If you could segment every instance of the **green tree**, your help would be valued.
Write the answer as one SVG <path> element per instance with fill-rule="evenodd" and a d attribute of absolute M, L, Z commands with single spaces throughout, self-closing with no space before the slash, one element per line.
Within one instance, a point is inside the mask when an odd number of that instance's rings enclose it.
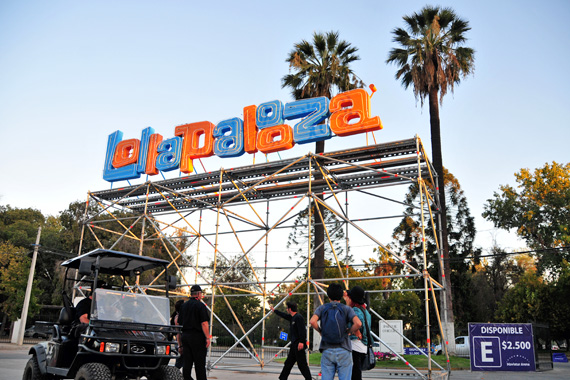
<path fill-rule="evenodd" d="M 350 64 L 360 59 L 356 53 L 359 49 L 350 43 L 339 38 L 339 33 L 333 31 L 325 33 L 314 33 L 312 43 L 305 40 L 295 44 L 286 61 L 293 72 L 286 75 L 282 78 L 282 88 L 290 88 L 295 100 L 324 96 L 330 99 L 337 92 L 342 92 L 364 86 L 354 73 Z M 318 279 L 324 276 L 324 265 L 325 255 L 324 245 L 315 252 L 314 262 L 315 270 L 313 277 Z M 315 245 L 320 245 L 325 239 L 323 223 L 319 215 L 315 232 Z M 324 141 L 316 142 L 315 154 L 323 153 L 325 145 Z M 317 204 L 316 205 L 322 212 L 323 208 Z M 315 178 L 319 177 L 318 172 Z M 322 199 L 322 195 L 317 196 Z"/>
<path fill-rule="evenodd" d="M 495 315 L 495 320 L 502 322 L 522 323 L 535 322 L 549 324 L 551 336 L 555 339 L 570 339 L 570 266 L 565 259 L 561 264 L 558 277 L 552 281 L 545 281 L 536 271 L 528 270 L 522 275 L 517 283 L 508 289 L 501 301 Z"/>
<path fill-rule="evenodd" d="M 315 215 L 316 209 L 312 203 L 311 218 L 311 227 L 309 232 L 308 223 L 308 218 L 309 208 L 306 208 L 300 212 L 294 220 L 292 229 L 288 237 L 286 248 L 296 247 L 296 249 L 293 255 L 301 259 L 305 259 L 308 245 L 309 233 L 312 239 L 311 244 L 312 250 L 316 249 L 315 229 L 319 227 L 314 223 L 321 218 Z M 322 209 L 323 215 L 325 222 L 325 228 L 329 235 L 333 246 L 332 249 L 327 238 L 324 243 L 325 261 L 335 262 L 334 258 L 333 247 L 338 259 L 346 261 L 345 253 L 345 236 L 343 228 L 344 223 L 335 216 L 337 215 L 326 209 Z M 312 262 L 312 272 L 317 270 L 314 262 Z"/>
<path fill-rule="evenodd" d="M 548 307 L 549 301 L 547 295 L 548 287 L 544 282 L 542 278 L 535 273 L 527 272 L 521 278 L 519 282 L 508 290 L 502 299 L 495 315 L 495 319 L 507 323 L 524 323 L 537 321 L 538 322 L 546 322 L 544 318 L 544 312 Z"/>
<path fill-rule="evenodd" d="M 444 168 L 443 174 L 446 191 L 448 207 L 446 211 L 446 217 L 449 240 L 450 261 L 450 266 L 453 271 L 464 272 L 469 269 L 469 262 L 467 258 L 473 256 L 476 260 L 480 255 L 480 249 L 474 246 L 476 231 L 474 220 L 470 213 L 467 199 L 457 178 Z M 418 184 L 413 183 L 409 188 L 404 200 L 406 207 L 403 218 L 394 230 L 393 236 L 395 240 L 394 249 L 401 255 L 405 255 L 408 261 L 422 269 L 423 254 L 421 226 L 422 228 L 421 215 L 420 190 Z M 426 245 L 426 251 L 428 263 L 428 269 L 434 277 L 439 268 L 437 247 L 435 242 L 433 226 L 429 217 L 429 212 L 426 207 L 424 214 Z M 434 189 L 430 186 L 428 190 L 433 197 Z"/>
<path fill-rule="evenodd" d="M 486 322 L 491 322 L 505 294 L 512 286 L 518 282 L 520 277 L 528 270 L 532 270 L 526 267 L 526 263 L 529 263 L 530 256 L 522 255 L 512 258 L 501 248 L 496 244 L 490 248 L 489 252 L 492 257 L 489 261 L 485 260 L 475 266 L 475 271 L 472 276 L 471 283 L 471 295 L 469 299 L 473 305 L 471 317 L 471 321 Z M 525 264 L 521 266 L 518 262 L 524 262 Z"/>
<path fill-rule="evenodd" d="M 565 260 L 563 260 L 558 277 L 550 289 L 550 301 L 549 303 L 550 307 L 548 315 L 549 319 L 549 324 L 553 338 L 558 339 L 570 339 L 570 264 Z"/>
<path fill-rule="evenodd" d="M 372 269 L 373 276 L 387 276 L 396 274 L 402 272 L 402 265 L 400 262 L 396 262 L 391 252 L 382 247 L 377 247 L 372 250 L 377 256 L 377 258 L 371 258 L 364 262 L 366 263 L 367 267 Z M 388 278 L 382 278 L 381 283 L 381 289 L 392 289 L 392 279 Z M 384 298 L 388 299 L 388 293 L 384 293 Z"/>
<path fill-rule="evenodd" d="M 13 208 L 9 205 L 4 206 L 0 206 L 0 241 L 9 242 L 16 247 L 21 247 L 29 250 L 34 243 L 37 235 L 38 227 L 42 226 L 45 221 L 44 215 L 38 210 L 30 208 L 23 209 L 17 208 Z"/>
<path fill-rule="evenodd" d="M 422 299 L 414 292 L 405 290 L 413 287 L 413 282 L 408 279 L 403 281 L 397 288 L 404 290 L 401 292 L 394 292 L 390 293 L 388 298 L 381 303 L 378 309 L 383 318 L 387 320 L 403 320 L 403 324 L 416 327 L 421 327 L 424 321 Z"/>
<path fill-rule="evenodd" d="M 429 102 L 432 157 L 434 168 L 441 178 L 444 176 L 442 154 L 438 96 L 441 103 L 448 90 L 454 91 L 454 86 L 474 70 L 474 50 L 463 46 L 467 39 L 465 35 L 470 29 L 468 21 L 459 18 L 452 9 L 427 6 L 418 12 L 403 18 L 407 29 L 395 28 L 393 41 L 398 43 L 400 47 L 391 49 L 386 63 L 395 63 L 398 67 L 395 77 L 400 80 L 404 88 L 412 87 L 416 99 L 420 99 L 422 106 L 426 96 Z M 446 273 L 450 273 L 447 223 L 446 218 L 446 200 L 444 186 L 439 186 L 439 199 L 441 210 L 441 224 L 437 226 L 441 230 L 443 237 L 442 247 L 446 265 L 445 269 Z M 448 322 L 453 323 L 452 297 L 450 292 L 446 292 L 447 304 L 449 309 Z M 445 279 L 447 288 L 451 290 L 451 279 L 449 275 Z"/>
<path fill-rule="evenodd" d="M 26 254 L 28 251 L 23 248 L 15 246 L 8 242 L 0 242 L 0 302 L 2 311 L 7 315 L 10 320 L 15 320 L 21 317 L 31 261 Z M 40 307 L 38 303 L 38 299 L 42 291 L 36 279 L 33 283 L 28 312 L 28 316 L 33 316 L 39 311 Z"/>
<path fill-rule="evenodd" d="M 223 292 L 227 297 L 228 303 L 225 302 L 219 290 L 216 290 L 216 301 L 214 307 L 214 312 L 225 324 L 234 328 L 234 333 L 238 333 L 238 321 L 245 326 L 251 325 L 260 315 L 260 300 L 249 292 L 254 290 L 254 286 L 246 282 L 255 281 L 252 270 L 246 260 L 242 260 L 229 271 L 228 270 L 235 262 L 218 256 L 215 273 L 216 275 L 216 283 L 231 283 L 231 285 L 219 285 Z M 207 272 L 211 275 L 214 269 L 214 264 L 212 261 Z M 235 318 L 233 312 L 237 318 Z"/>
<path fill-rule="evenodd" d="M 559 270 L 562 260 L 570 260 L 570 249 L 551 249 L 568 246 L 570 242 L 570 163 L 564 165 L 554 162 L 551 164 L 547 163 L 541 168 L 536 169 L 532 172 L 528 169 L 522 169 L 514 175 L 518 184 L 516 188 L 509 185 L 502 185 L 499 192 L 495 192 L 493 196 L 484 206 L 483 216 L 488 220 L 493 222 L 496 227 L 507 230 L 516 229 L 517 235 L 524 239 L 530 248 L 545 251 L 538 252 L 538 269 L 541 274 L 547 269 L 555 273 Z"/>
<path fill-rule="evenodd" d="M 41 304 L 48 305 L 53 303 L 52 297 L 55 293 L 57 280 L 54 274 L 56 272 L 55 267 L 59 260 L 65 258 L 52 251 L 64 250 L 60 234 L 61 227 L 57 218 L 50 216 L 46 217 L 38 210 L 30 208 L 23 209 L 17 208 L 13 208 L 9 206 L 0 206 L 0 242 L 6 242 L 30 252 L 37 236 L 38 231 L 38 227 L 42 227 L 40 246 L 35 272 L 35 279 L 38 284 L 38 288 L 42 290 L 37 301 Z"/>
<path fill-rule="evenodd" d="M 406 289 L 411 289 L 415 287 L 412 279 L 399 279 L 394 281 L 393 288 L 403 290 L 400 292 L 392 292 L 388 293 L 387 297 L 377 304 L 372 303 L 373 310 L 377 310 L 382 317 L 387 320 L 402 320 L 406 336 L 415 342 L 419 342 L 419 334 L 417 332 L 425 329 L 425 315 L 423 302 L 421 298 L 422 294 L 411 291 L 406 291 Z M 436 321 L 432 321 L 432 325 L 436 325 Z M 378 326 L 377 323 L 371 326 Z"/>
<path fill-rule="evenodd" d="M 449 268 L 446 272 L 446 278 L 451 276 L 452 282 L 451 292 L 456 302 L 453 310 L 457 315 L 456 321 L 461 326 L 468 322 L 470 307 L 468 303 L 470 291 L 469 282 L 471 277 L 464 274 L 470 269 L 470 262 L 468 258 L 473 257 L 477 263 L 481 249 L 474 246 L 476 231 L 474 220 L 470 213 L 467 200 L 458 180 L 444 168 L 443 175 L 447 198 L 446 219 L 447 223 L 449 259 L 443 259 Z M 403 218 L 392 234 L 395 241 L 394 250 L 404 257 L 414 266 L 421 270 L 423 269 L 423 255 L 420 193 L 418 184 L 412 184 L 409 189 L 404 201 L 406 208 Z M 439 271 L 441 277 L 441 267 L 438 260 L 437 246 L 434 237 L 433 226 L 429 219 L 429 212 L 424 210 L 425 225 L 426 253 L 428 264 L 428 270 L 434 279 Z M 423 287 L 423 280 L 419 277 L 416 281 L 416 287 Z M 435 192 L 432 187 L 427 187 L 432 197 Z"/>
<path fill-rule="evenodd" d="M 86 214 L 86 205 L 85 201 L 75 201 L 70 203 L 66 210 L 61 211 L 58 218 L 59 218 L 62 228 L 61 235 L 68 252 L 76 255 L 80 253 L 79 249 L 81 242 L 83 224 L 88 219 L 98 214 L 101 210 L 100 206 L 94 202 L 90 202 Z M 99 247 L 96 240 L 88 231 L 84 231 L 83 238 L 82 253 L 88 252 Z"/>

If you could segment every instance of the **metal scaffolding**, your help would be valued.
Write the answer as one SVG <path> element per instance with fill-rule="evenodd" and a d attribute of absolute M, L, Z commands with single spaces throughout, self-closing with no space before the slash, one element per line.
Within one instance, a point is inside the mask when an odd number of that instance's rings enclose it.
<path fill-rule="evenodd" d="M 335 251 L 332 239 L 334 232 L 325 226 L 325 244 L 331 249 L 339 275 L 334 279 L 315 279 L 311 273 L 311 261 L 317 248 L 312 246 L 311 237 L 307 239 L 306 257 L 283 276 L 276 279 L 276 270 L 270 265 L 283 249 L 283 233 L 292 230 L 291 222 L 304 208 L 309 210 L 306 226 L 309 236 L 312 222 L 309 204 L 319 203 L 315 209 L 324 221 L 321 209 L 331 213 L 341 222 L 345 232 L 347 255 L 349 246 L 349 232 L 380 247 L 407 270 L 407 277 L 423 277 L 428 348 L 430 340 L 430 299 L 439 311 L 434 292 L 444 287 L 428 274 L 424 233 L 428 222 L 432 223 L 436 232 L 433 210 L 438 209 L 437 192 L 434 199 L 427 188 L 436 188 L 438 179 L 426 155 L 420 138 L 415 138 L 316 155 L 311 153 L 298 158 L 227 169 L 137 185 L 88 193 L 87 205 L 96 203 L 102 210 L 95 215 L 86 215 L 81 237 L 88 233 L 101 248 L 112 249 L 126 239 L 142 253 L 148 245 L 159 246 L 166 251 L 179 274 L 181 290 L 196 283 L 212 290 L 207 305 L 211 313 L 210 329 L 215 323 L 224 326 L 236 342 L 218 357 L 209 353 L 208 369 L 222 368 L 226 354 L 240 345 L 261 369 L 274 358 L 265 361 L 264 348 L 265 320 L 271 313 L 263 312 L 263 317 L 247 331 L 237 318 L 224 291 L 237 291 L 244 296 L 260 297 L 262 306 L 268 305 L 277 294 L 283 296 L 276 308 L 306 285 L 303 295 L 307 296 L 307 310 L 311 310 L 311 296 L 316 294 L 322 301 L 327 281 L 342 281 L 347 289 L 350 279 L 348 268 Z M 385 215 L 375 202 L 389 202 L 403 208 L 401 200 L 385 194 L 389 186 L 408 186 L 413 183 L 419 184 L 421 204 L 417 211 L 421 215 L 423 242 L 423 272 L 417 269 L 383 243 L 376 232 L 371 232 L 365 226 L 369 223 L 403 215 Z M 216 302 L 226 302 L 243 334 L 239 339 L 216 314 Z M 426 374 L 406 363 L 415 376 L 431 379 L 434 374 L 440 375 L 449 373 L 432 360 L 428 349 L 429 367 Z M 255 347 L 247 335 L 260 326 L 263 332 L 262 347 Z M 229 283 L 218 280 L 231 271 L 238 271 L 243 280 Z M 365 204 L 349 217 L 349 195 L 352 201 L 364 199 Z M 220 274 L 216 275 L 216 267 L 221 260 L 232 264 Z M 239 271 L 239 262 L 248 267 L 253 275 L 247 276 Z M 164 290 L 154 285 L 158 277 L 144 289 L 157 292 Z M 287 293 L 279 294 L 280 285 L 290 285 Z M 265 266 L 255 267 L 255 259 L 262 260 Z M 183 239 L 189 243 L 186 248 L 177 244 Z M 438 310 L 436 318 L 444 337 Z M 438 254 L 440 267 L 443 272 L 442 256 Z M 366 278 L 388 278 L 392 276 L 375 276 Z M 439 248 L 439 236 L 433 236 Z M 207 274 L 204 269 L 208 264 L 211 268 Z M 439 368 L 432 371 L 432 362 Z M 184 290 L 177 295 L 188 295 Z"/>

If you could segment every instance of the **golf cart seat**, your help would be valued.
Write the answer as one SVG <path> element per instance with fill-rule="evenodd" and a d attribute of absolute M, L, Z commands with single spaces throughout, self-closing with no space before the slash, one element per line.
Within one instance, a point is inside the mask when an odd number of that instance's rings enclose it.
<path fill-rule="evenodd" d="M 71 302 L 69 298 L 65 292 L 63 292 L 62 295 L 64 305 L 60 311 L 57 323 L 54 326 L 53 339 L 56 341 L 61 341 L 65 337 L 69 336 L 72 328 L 75 317 L 75 308 Z"/>
<path fill-rule="evenodd" d="M 60 311 L 58 321 L 53 327 L 54 330 L 53 335 L 53 339 L 56 341 L 61 341 L 64 336 L 68 336 L 72 328 L 75 312 L 74 310 L 70 310 L 70 308 L 64 307 Z"/>

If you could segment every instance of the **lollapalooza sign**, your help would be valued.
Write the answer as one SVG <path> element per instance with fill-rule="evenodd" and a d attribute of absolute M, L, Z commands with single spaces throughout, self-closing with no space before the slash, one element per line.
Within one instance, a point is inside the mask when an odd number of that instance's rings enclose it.
<path fill-rule="evenodd" d="M 266 154 L 290 149 L 296 144 L 301 144 L 330 139 L 332 135 L 347 136 L 382 129 L 381 119 L 377 116 L 370 116 L 370 97 L 364 89 L 357 89 L 338 94 L 330 100 L 325 97 L 309 98 L 284 104 L 278 100 L 263 103 L 258 106 L 252 105 L 243 108 L 243 120 L 237 117 L 221 121 L 216 126 L 208 121 L 186 124 L 175 127 L 174 137 L 165 139 L 152 128 L 148 127 L 143 130 L 140 139 L 123 140 L 123 134 L 120 130 L 112 133 L 108 138 L 103 178 L 110 182 L 139 178 L 141 174 L 153 175 L 177 169 L 184 173 L 193 173 L 193 160 L 214 155 L 224 158 L 242 156 L 245 152 L 252 154 L 259 151 Z M 286 124 L 284 120 L 296 120 L 301 119 L 292 127 Z"/>

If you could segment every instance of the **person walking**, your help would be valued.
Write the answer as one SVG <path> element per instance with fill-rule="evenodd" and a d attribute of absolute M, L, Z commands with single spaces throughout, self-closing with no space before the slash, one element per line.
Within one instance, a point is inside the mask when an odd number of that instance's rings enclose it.
<path fill-rule="evenodd" d="M 344 298 L 347 305 L 353 308 L 356 315 L 362 323 L 362 327 L 354 334 L 349 336 L 352 348 L 353 367 L 352 368 L 352 380 L 362 380 L 362 364 L 366 358 L 368 339 L 366 331 L 370 331 L 371 323 L 371 318 L 370 313 L 366 310 L 365 297 L 365 290 L 359 286 L 355 286 L 344 294 Z M 349 322 L 349 328 L 351 325 Z"/>
<path fill-rule="evenodd" d="M 330 302 L 324 305 L 319 306 L 310 320 L 310 324 L 315 330 L 321 334 L 321 341 L 319 350 L 322 354 L 321 359 L 321 368 L 322 380 L 333 380 L 336 372 L 338 375 L 339 380 L 350 380 L 352 373 L 352 347 L 350 342 L 349 335 L 355 333 L 359 330 L 362 324 L 352 308 L 346 305 L 339 303 L 344 294 L 341 284 L 333 283 L 328 286 L 327 292 Z M 352 327 L 348 328 L 349 322 L 352 322 Z M 318 323 L 320 320 L 320 327 Z"/>
<path fill-rule="evenodd" d="M 209 313 L 205 305 L 201 300 L 203 297 L 202 288 L 198 285 L 191 286 L 191 298 L 181 306 L 178 318 L 178 324 L 182 326 L 182 333 L 178 337 L 178 342 L 182 349 L 181 354 L 183 358 L 183 376 L 185 380 L 193 380 L 191 373 L 194 365 L 197 380 L 206 380 L 206 359 L 207 349 L 210 345 L 209 324 Z"/>
<path fill-rule="evenodd" d="M 306 358 L 306 326 L 303 318 L 298 312 L 298 308 L 296 302 L 287 302 L 287 313 L 277 310 L 271 307 L 271 310 L 280 317 L 289 321 L 290 322 L 289 331 L 289 337 L 291 344 L 288 355 L 283 368 L 279 376 L 279 380 L 287 380 L 293 366 L 296 363 L 305 380 L 310 380 L 312 379 L 309 367 Z"/>

